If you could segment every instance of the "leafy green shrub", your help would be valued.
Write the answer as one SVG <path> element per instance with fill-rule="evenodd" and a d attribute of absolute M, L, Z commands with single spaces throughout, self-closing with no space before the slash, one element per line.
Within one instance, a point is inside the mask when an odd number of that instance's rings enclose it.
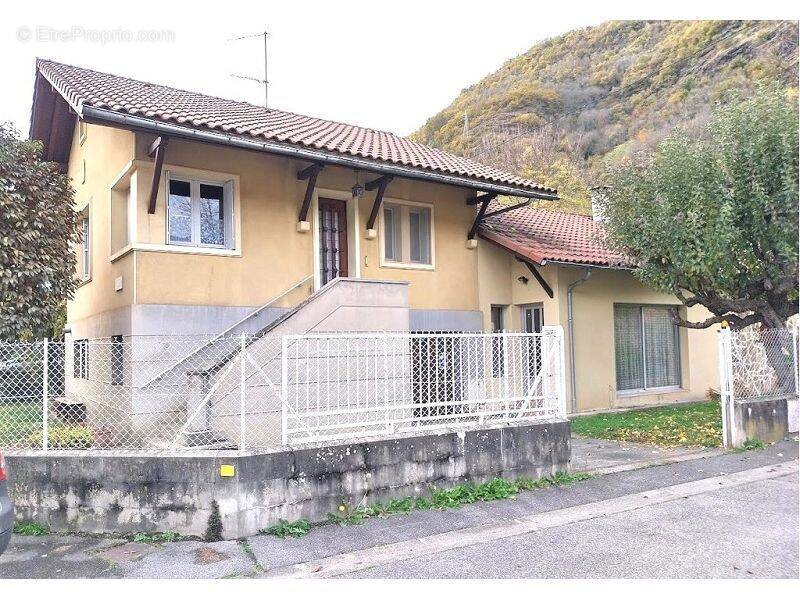
<path fill-rule="evenodd" d="M 50 449 L 86 449 L 91 448 L 94 444 L 95 438 L 93 430 L 90 427 L 81 425 L 57 425 L 52 427 L 48 431 L 48 445 Z M 27 440 L 30 447 L 37 448 L 41 448 L 43 436 L 40 431 L 30 435 Z"/>

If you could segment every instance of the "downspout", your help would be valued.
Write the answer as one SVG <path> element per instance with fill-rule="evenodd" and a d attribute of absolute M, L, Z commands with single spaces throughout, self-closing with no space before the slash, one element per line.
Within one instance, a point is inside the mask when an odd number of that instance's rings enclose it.
<path fill-rule="evenodd" d="M 571 411 L 574 412 L 577 405 L 576 390 L 575 345 L 574 341 L 573 312 L 573 289 L 586 282 L 591 276 L 591 268 L 587 267 L 581 277 L 577 280 L 568 285 L 567 292 L 568 323 L 569 339 L 570 367 L 571 393 Z"/>

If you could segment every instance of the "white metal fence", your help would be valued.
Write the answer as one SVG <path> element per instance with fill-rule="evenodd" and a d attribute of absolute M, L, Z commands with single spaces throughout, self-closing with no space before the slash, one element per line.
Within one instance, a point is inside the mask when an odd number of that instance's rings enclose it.
<path fill-rule="evenodd" d="M 145 336 L 105 339 L 0 343 L 0 448 L 7 450 L 114 450 L 160 452 L 188 452 L 211 449 L 266 450 L 301 444 L 405 434 L 441 429 L 459 429 L 566 417 L 563 331 L 555 326 L 539 334 L 503 333 L 336 333 L 256 337 L 245 334 L 211 338 L 164 336 Z"/>
<path fill-rule="evenodd" d="M 742 330 L 734 331 L 727 328 L 719 330 L 719 353 L 720 393 L 722 407 L 723 437 L 726 446 L 740 446 L 745 440 L 736 439 L 736 428 L 732 426 L 734 415 L 734 404 L 758 399 L 785 398 L 790 402 L 790 410 L 796 410 L 796 402 L 800 385 L 798 381 L 798 331 L 796 327 L 773 329 L 750 327 Z"/>

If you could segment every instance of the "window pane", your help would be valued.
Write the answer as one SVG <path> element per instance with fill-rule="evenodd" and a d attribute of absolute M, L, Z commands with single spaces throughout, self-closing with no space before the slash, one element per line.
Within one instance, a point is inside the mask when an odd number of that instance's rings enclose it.
<path fill-rule="evenodd" d="M 503 324 L 503 306 L 491 306 L 491 312 L 492 332 L 499 332 L 504 329 Z"/>
<path fill-rule="evenodd" d="M 188 182 L 176 180 L 170 180 L 169 187 L 168 212 L 169 228 L 169 242 L 188 243 L 192 242 L 191 235 L 191 202 L 190 185 Z"/>
<path fill-rule="evenodd" d="M 644 375 L 642 345 L 641 308 L 637 306 L 615 305 L 614 310 L 615 344 L 615 351 L 617 386 L 617 390 L 644 389 Z"/>
<path fill-rule="evenodd" d="M 111 352 L 111 385 L 122 385 L 124 377 L 123 348 L 123 338 L 120 334 L 112 337 Z"/>
<path fill-rule="evenodd" d="M 395 207 L 384 207 L 384 256 L 386 260 L 397 261 L 401 260 L 400 252 L 399 233 L 399 223 L 397 219 L 398 211 Z"/>
<path fill-rule="evenodd" d="M 429 209 L 409 210 L 410 240 L 410 258 L 412 262 L 430 264 L 430 213 Z"/>
<path fill-rule="evenodd" d="M 82 220 L 82 275 L 84 279 L 88 279 L 90 272 L 89 252 L 90 242 L 89 235 L 90 237 L 90 225 L 88 215 Z"/>
<path fill-rule="evenodd" d="M 80 378 L 82 370 L 81 367 L 81 340 L 73 340 L 73 378 Z"/>
<path fill-rule="evenodd" d="M 646 384 L 648 388 L 678 385 L 678 353 L 677 348 L 675 327 L 667 307 L 643 307 L 644 335 L 646 370 Z"/>
<path fill-rule="evenodd" d="M 202 184 L 200 186 L 200 243 L 205 244 L 224 245 L 225 243 L 224 189 L 222 186 Z"/>

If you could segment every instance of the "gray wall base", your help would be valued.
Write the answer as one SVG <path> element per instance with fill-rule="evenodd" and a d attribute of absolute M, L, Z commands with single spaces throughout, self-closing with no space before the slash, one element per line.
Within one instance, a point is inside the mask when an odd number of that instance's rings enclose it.
<path fill-rule="evenodd" d="M 421 332 L 434 331 L 479 332 L 483 330 L 483 314 L 479 311 L 451 310 L 439 309 L 411 309 L 409 313 L 410 321 L 410 330 Z"/>
<path fill-rule="evenodd" d="M 367 502 L 427 493 L 431 485 L 447 487 L 469 480 L 481 482 L 496 476 L 512 478 L 523 475 L 536 478 L 568 469 L 570 454 L 570 422 L 560 422 L 346 444 L 322 448 L 304 448 L 268 454 L 236 456 L 174 457 L 54 455 L 7 456 L 10 470 L 9 490 L 16 505 L 17 519 L 40 522 L 55 531 L 110 532 L 149 532 L 173 530 L 186 535 L 204 535 L 213 499 L 219 502 L 226 540 L 251 535 L 281 519 L 323 522 L 342 502 L 355 507 L 367 494 Z M 234 465 L 237 474 L 229 479 L 219 476 L 222 464 Z"/>
<path fill-rule="evenodd" d="M 736 445 L 741 445 L 750 440 L 759 440 L 765 443 L 773 443 L 783 439 L 789 431 L 788 421 L 787 398 L 750 400 L 741 402 L 734 402 L 734 425 L 733 440 Z"/>

